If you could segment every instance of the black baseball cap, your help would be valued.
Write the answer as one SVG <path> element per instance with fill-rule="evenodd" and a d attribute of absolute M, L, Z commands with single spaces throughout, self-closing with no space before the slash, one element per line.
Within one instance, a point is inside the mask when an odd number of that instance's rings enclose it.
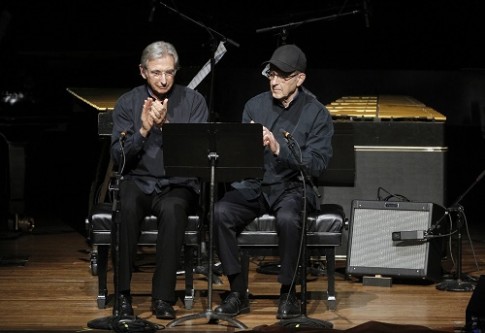
<path fill-rule="evenodd" d="M 282 71 L 288 73 L 295 72 L 293 71 L 305 72 L 307 62 L 306 57 L 302 50 L 297 46 L 293 44 L 287 44 L 279 47 L 273 52 L 271 59 L 263 63 L 263 65 L 269 64 L 273 65 Z"/>

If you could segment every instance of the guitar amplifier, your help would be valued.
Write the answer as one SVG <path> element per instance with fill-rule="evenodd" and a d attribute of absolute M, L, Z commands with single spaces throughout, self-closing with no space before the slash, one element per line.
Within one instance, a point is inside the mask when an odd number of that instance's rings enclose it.
<path fill-rule="evenodd" d="M 352 207 L 349 235 L 347 270 L 348 275 L 377 275 L 408 278 L 418 278 L 436 281 L 441 280 L 441 247 L 440 238 L 426 238 L 427 232 L 436 221 L 444 216 L 445 210 L 440 206 L 431 203 L 380 201 L 367 201 L 353 200 Z"/>

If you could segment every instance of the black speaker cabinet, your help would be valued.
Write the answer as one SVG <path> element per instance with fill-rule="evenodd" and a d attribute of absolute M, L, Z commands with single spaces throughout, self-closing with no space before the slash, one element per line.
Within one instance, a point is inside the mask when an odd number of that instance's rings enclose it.
<path fill-rule="evenodd" d="M 395 277 L 428 279 L 426 280 L 437 281 L 441 279 L 441 245 L 440 238 L 429 239 L 421 236 L 425 234 L 432 225 L 445 214 L 445 209 L 432 203 L 381 201 L 367 201 L 353 200 L 351 210 L 347 263 L 347 274 L 356 276 L 371 275 L 377 275 Z M 393 240 L 393 233 L 400 233 L 404 231 L 410 231 L 410 233 L 401 233 L 408 239 Z"/>

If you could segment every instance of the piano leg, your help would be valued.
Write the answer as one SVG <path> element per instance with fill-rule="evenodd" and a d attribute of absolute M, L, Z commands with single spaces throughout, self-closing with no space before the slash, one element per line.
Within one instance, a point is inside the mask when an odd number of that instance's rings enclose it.
<path fill-rule="evenodd" d="M 34 219 L 30 217 L 25 216 L 25 188 L 26 166 L 26 160 L 25 147 L 24 143 L 18 143 L 7 141 L 8 147 L 8 153 L 9 189 L 8 198 L 9 205 L 8 209 L 9 213 L 8 220 L 8 229 L 12 231 L 31 231 L 34 226 Z"/>

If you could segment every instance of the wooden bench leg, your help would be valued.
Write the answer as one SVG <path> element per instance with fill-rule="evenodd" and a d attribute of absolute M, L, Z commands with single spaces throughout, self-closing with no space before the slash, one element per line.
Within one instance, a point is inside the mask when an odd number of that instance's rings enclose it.
<path fill-rule="evenodd" d="M 110 245 L 97 245 L 97 264 L 98 286 L 98 291 L 97 302 L 98 308 L 102 309 L 105 308 L 108 302 L 107 276 L 108 261 Z"/>
<path fill-rule="evenodd" d="M 184 307 L 189 310 L 193 308 L 194 297 L 195 291 L 193 285 L 193 275 L 194 271 L 193 258 L 193 254 L 194 248 L 191 246 L 184 246 L 184 255 L 185 277 L 185 290 L 184 303 Z"/>
<path fill-rule="evenodd" d="M 246 286 L 248 286 L 249 289 L 249 283 L 248 285 L 249 277 L 249 269 L 250 257 L 248 252 L 244 250 L 241 250 L 240 254 L 241 258 L 241 273 L 244 277 Z M 248 297 L 250 293 L 248 288 L 247 293 L 248 295 Z"/>
<path fill-rule="evenodd" d="M 328 285 L 327 288 L 327 305 L 329 310 L 334 311 L 336 308 L 335 284 L 335 247 L 328 247 L 326 248 L 327 274 Z"/>

